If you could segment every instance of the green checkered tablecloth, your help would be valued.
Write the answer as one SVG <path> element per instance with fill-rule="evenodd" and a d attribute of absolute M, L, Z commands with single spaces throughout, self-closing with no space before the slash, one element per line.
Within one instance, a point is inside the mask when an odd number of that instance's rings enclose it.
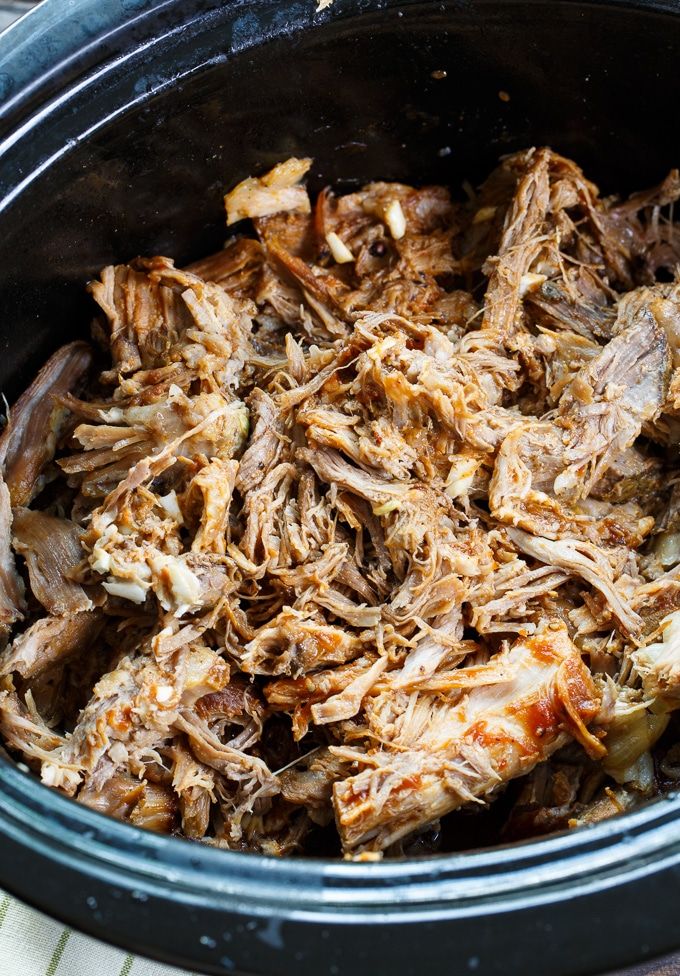
<path fill-rule="evenodd" d="M 192 973 L 137 957 L 106 945 L 70 929 L 32 909 L 0 891 L 0 976 L 198 976 Z M 680 956 L 673 956 L 607 976 L 680 976 Z M 536 976 L 548 976 L 537 967 L 535 971 Z M 317 976 L 327 976 L 322 971 Z"/>
<path fill-rule="evenodd" d="M 106 945 L 70 929 L 30 908 L 12 897 L 0 892 L 0 976 L 195 976 L 185 971 L 146 960 Z"/>

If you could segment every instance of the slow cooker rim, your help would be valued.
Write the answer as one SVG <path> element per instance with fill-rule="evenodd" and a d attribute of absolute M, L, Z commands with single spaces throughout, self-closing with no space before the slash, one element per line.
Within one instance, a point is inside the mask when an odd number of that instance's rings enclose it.
<path fill-rule="evenodd" d="M 225 850 L 166 835 L 160 835 L 120 822 L 53 791 L 6 760 L 0 759 L 0 837 L 26 844 L 47 860 L 71 862 L 76 857 L 84 875 L 136 890 L 181 892 L 198 904 L 206 895 L 206 882 L 210 881 L 208 901 L 258 914 L 275 907 L 279 917 L 321 919 L 341 912 L 346 921 L 364 921 L 389 909 L 390 917 L 412 921 L 457 917 L 511 902 L 519 908 L 560 900 L 569 889 L 582 894 L 630 882 L 637 877 L 680 864 L 680 840 L 676 827 L 680 812 L 680 794 L 659 797 L 642 808 L 578 830 L 481 850 L 370 862 L 295 857 L 283 858 Z"/>

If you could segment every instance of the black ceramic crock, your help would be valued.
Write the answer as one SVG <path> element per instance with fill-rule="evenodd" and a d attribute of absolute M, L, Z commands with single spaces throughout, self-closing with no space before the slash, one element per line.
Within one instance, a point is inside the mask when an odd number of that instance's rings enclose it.
<path fill-rule="evenodd" d="M 221 205 L 222 188 L 291 154 L 314 155 L 313 190 L 331 182 L 339 191 L 375 177 L 451 184 L 483 176 L 503 152 L 543 142 L 577 159 L 605 191 L 645 186 L 680 162 L 680 7 L 677 2 L 583 2 L 576 0 L 337 0 L 317 14 L 314 0 L 48 0 L 0 38 L 0 387 L 11 401 L 55 346 L 86 329 L 90 311 L 82 283 L 103 265 L 141 253 L 164 253 L 186 262 L 220 245 L 225 235 Z M 680 798 L 672 797 L 588 830 L 490 851 L 389 863 L 277 860 L 221 851 L 151 834 L 108 820 L 44 788 L 33 778 L 0 759 L 0 885 L 54 916 L 117 945 L 201 972 L 313 976 L 439 974 L 579 976 L 628 965 L 680 946 Z"/>

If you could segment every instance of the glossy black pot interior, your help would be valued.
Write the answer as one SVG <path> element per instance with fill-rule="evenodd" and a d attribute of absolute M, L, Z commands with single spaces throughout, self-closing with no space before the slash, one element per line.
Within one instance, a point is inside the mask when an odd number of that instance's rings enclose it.
<path fill-rule="evenodd" d="M 578 2 L 574 0 L 419 2 L 412 0 L 337 0 L 319 15 L 312 0 L 75 0 L 49 0 L 0 40 L 0 386 L 11 401 L 47 353 L 86 328 L 91 311 L 81 285 L 101 265 L 143 253 L 165 253 L 182 262 L 218 247 L 225 236 L 220 193 L 228 185 L 291 154 L 313 155 L 313 188 L 330 183 L 341 189 L 375 177 L 449 183 L 458 194 L 462 178 L 480 179 L 503 152 L 542 142 L 576 158 L 605 190 L 636 188 L 657 180 L 680 161 L 680 12 L 676 3 Z M 631 816 L 577 834 L 510 849 L 392 865 L 269 861 L 155 837 L 104 819 L 49 792 L 21 772 L 0 761 L 0 885 L 101 938 L 201 971 L 282 974 L 483 974 L 573 976 L 622 966 L 680 946 L 680 800 L 671 797 Z"/>

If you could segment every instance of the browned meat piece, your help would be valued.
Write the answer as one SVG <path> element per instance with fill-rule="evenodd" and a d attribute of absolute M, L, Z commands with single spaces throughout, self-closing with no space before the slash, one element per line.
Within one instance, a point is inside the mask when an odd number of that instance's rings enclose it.
<path fill-rule="evenodd" d="M 78 795 L 78 801 L 97 811 L 123 820 L 127 820 L 144 792 L 146 784 L 127 773 L 116 773 L 106 783 L 102 790 L 98 791 L 90 785 L 83 788 Z"/>
<path fill-rule="evenodd" d="M 646 422 L 658 416 L 666 396 L 669 367 L 668 345 L 665 334 L 651 312 L 646 288 L 629 294 L 621 303 L 617 323 L 621 331 L 576 373 L 561 397 L 556 421 L 531 421 L 509 433 L 498 454 L 489 491 L 490 508 L 496 518 L 553 540 L 569 535 L 611 545 L 622 541 L 637 548 L 654 525 L 649 519 L 634 522 L 628 509 L 619 517 L 614 509 L 603 521 L 599 510 L 593 516 L 574 507 L 573 503 L 584 498 L 604 476 L 612 462 L 630 448 Z"/>
<path fill-rule="evenodd" d="M 549 167 L 551 154 L 549 150 L 528 151 L 524 160 L 525 171 L 517 186 L 511 206 L 506 214 L 497 256 L 487 263 L 489 278 L 485 299 L 483 327 L 496 333 L 501 342 L 510 337 L 517 327 L 523 294 L 531 269 L 543 246 L 541 233 L 550 201 Z M 545 279 L 540 275 L 534 282 L 539 283 Z"/>
<path fill-rule="evenodd" d="M 617 319 L 617 335 L 609 342 L 600 355 L 582 368 L 566 390 L 560 402 L 560 426 L 571 434 L 570 459 L 575 479 L 577 475 L 576 464 L 584 465 L 582 458 L 587 436 L 597 440 L 597 462 L 585 465 L 589 476 L 575 497 L 583 497 L 608 466 L 612 458 L 619 455 L 629 447 L 640 432 L 643 423 L 656 419 L 665 401 L 671 364 L 666 333 L 655 315 L 655 308 L 645 288 L 631 293 L 620 301 Z M 560 494 L 574 493 L 570 478 L 563 476 L 557 489 Z M 605 405 L 613 402 L 614 408 Z"/>
<path fill-rule="evenodd" d="M 90 701 L 79 717 L 76 727 L 66 743 L 44 760 L 42 768 L 43 781 L 73 795 L 84 778 L 92 781 L 99 790 L 115 770 L 117 764 L 128 764 L 134 772 L 144 769 L 145 757 L 163 744 L 170 736 L 170 728 L 178 719 L 178 708 L 192 704 L 209 691 L 218 689 L 228 682 L 229 669 L 214 651 L 194 645 L 183 649 L 183 654 L 177 656 L 172 673 L 160 669 L 150 658 L 143 655 L 133 660 L 125 658 L 96 684 Z"/>
<path fill-rule="evenodd" d="M 663 465 L 658 457 L 644 455 L 638 448 L 632 447 L 623 452 L 613 460 L 607 471 L 599 481 L 595 483 L 590 493 L 593 498 L 614 503 L 623 503 L 633 500 L 648 499 L 652 496 L 660 494 L 664 487 Z"/>
<path fill-rule="evenodd" d="M 285 711 L 292 714 L 293 733 L 296 740 L 302 739 L 306 734 L 312 721 L 312 707 L 318 703 L 326 702 L 330 698 L 341 693 L 358 678 L 367 673 L 374 662 L 370 657 L 362 656 L 349 663 L 340 665 L 332 670 L 316 670 L 303 677 L 279 679 L 266 684 L 264 691 L 268 704 L 273 711 Z"/>
<path fill-rule="evenodd" d="M 531 774 L 524 779 L 522 790 L 503 829 L 503 839 L 513 841 L 566 828 L 579 805 L 579 795 L 585 771 L 583 766 L 569 764 L 551 760 L 536 767 Z"/>
<path fill-rule="evenodd" d="M 637 278 L 641 283 L 652 284 L 656 279 L 659 268 L 674 274 L 677 267 L 680 254 L 680 242 L 673 220 L 661 217 L 661 209 L 672 204 L 680 197 L 680 176 L 676 168 L 656 187 L 633 194 L 624 202 L 614 202 L 607 211 L 606 222 L 611 231 L 620 241 L 624 242 L 629 254 L 629 259 L 637 268 Z"/>
<path fill-rule="evenodd" d="M 63 748 L 65 741 L 64 736 L 49 728 L 37 710 L 29 691 L 23 701 L 18 695 L 11 677 L 0 678 L 0 733 L 8 747 L 16 751 L 34 768 L 40 769 L 41 762 L 49 756 L 56 749 Z"/>
<path fill-rule="evenodd" d="M 632 601 L 633 606 L 643 620 L 643 631 L 646 637 L 656 633 L 663 620 L 676 610 L 680 610 L 680 581 L 677 568 L 648 583 L 644 583 L 635 589 Z"/>
<path fill-rule="evenodd" d="M 599 279 L 589 270 L 578 267 L 578 277 L 569 290 L 565 284 L 555 280 L 548 280 L 526 294 L 526 305 L 535 322 L 550 329 L 568 330 L 587 340 L 607 339 L 611 338 L 616 315 L 611 298 Z"/>
<path fill-rule="evenodd" d="M 192 274 L 221 286 L 226 292 L 241 298 L 252 298 L 260 278 L 264 260 L 264 250 L 258 242 L 249 238 L 235 238 L 221 251 L 189 266 L 186 270 Z"/>
<path fill-rule="evenodd" d="M 186 836 L 195 839 L 202 839 L 206 834 L 209 827 L 211 808 L 215 800 L 215 772 L 209 767 L 197 761 L 191 752 L 181 740 L 176 740 L 169 751 L 173 764 L 173 772 L 172 785 L 178 798 L 182 829 Z"/>
<path fill-rule="evenodd" d="M 266 710 L 258 691 L 243 675 L 237 675 L 220 691 L 211 693 L 196 701 L 196 714 L 210 725 L 211 730 L 219 732 L 222 738 L 230 727 L 242 727 L 243 731 L 231 739 L 232 745 L 238 744 L 239 748 L 246 748 L 261 737 Z"/>
<path fill-rule="evenodd" d="M 297 806 L 303 806 L 317 823 L 326 824 L 332 820 L 332 795 L 333 783 L 342 778 L 347 770 L 346 762 L 335 756 L 327 747 L 312 751 L 308 758 L 282 771 L 278 775 L 282 795 L 288 802 Z"/>
<path fill-rule="evenodd" d="M 227 834 L 232 842 L 240 840 L 243 830 L 243 821 L 256 807 L 280 792 L 276 779 L 262 760 L 223 743 L 197 715 L 183 713 L 176 719 L 175 728 L 186 734 L 191 751 L 201 763 L 220 774 L 231 789 L 218 790 L 220 807 L 227 824 Z"/>
<path fill-rule="evenodd" d="M 591 825 L 633 809 L 641 804 L 643 798 L 639 792 L 621 787 L 612 788 L 607 786 L 599 796 L 579 810 L 575 811 L 568 824 L 572 828 Z"/>
<path fill-rule="evenodd" d="M 600 354 L 601 345 L 572 331 L 553 331 L 542 328 L 536 346 L 545 362 L 545 381 L 547 406 L 552 407 L 556 406 L 563 392 L 581 368 Z"/>
<path fill-rule="evenodd" d="M 56 617 L 46 617 L 38 620 L 16 638 L 0 657 L 0 673 L 7 674 L 15 671 L 25 679 L 33 679 L 53 666 L 70 658 L 90 651 L 105 623 L 105 619 L 101 611 L 94 609 Z"/>
<path fill-rule="evenodd" d="M 311 671 L 332 664 L 341 664 L 359 655 L 362 648 L 362 639 L 345 629 L 322 624 L 318 619 L 310 619 L 308 614 L 285 606 L 278 615 L 268 624 L 259 629 L 245 647 L 240 664 L 244 672 L 255 674 L 286 674 Z"/>
<path fill-rule="evenodd" d="M 142 262 L 138 267 L 122 265 L 106 267 L 102 272 L 100 280 L 92 282 L 89 287 L 92 296 L 100 306 L 108 321 L 114 374 L 109 379 L 115 379 L 115 373 L 128 374 L 143 368 L 151 368 L 161 365 L 170 348 L 191 321 L 187 308 L 175 291 L 152 279 L 147 271 L 160 267 L 165 260 L 161 258 L 149 267 Z"/>
<path fill-rule="evenodd" d="M 660 632 L 658 639 L 633 651 L 632 658 L 635 666 L 642 679 L 645 692 L 653 699 L 659 700 L 665 704 L 667 708 L 677 708 L 680 703 L 680 614 L 674 610 L 660 622 L 659 628 Z"/>
<path fill-rule="evenodd" d="M 82 453 L 59 459 L 61 469 L 79 483 L 82 495 L 95 499 L 105 497 L 124 482 L 130 471 L 135 469 L 146 474 L 150 456 L 157 456 L 158 465 L 164 457 L 168 468 L 179 455 L 196 454 L 227 458 L 241 447 L 247 428 L 247 410 L 241 401 L 233 401 L 215 392 L 190 397 L 171 386 L 172 393 L 163 394 L 163 401 L 127 408 L 114 407 L 100 413 L 101 424 L 81 424 L 74 431 L 74 440 L 85 449 Z"/>
<path fill-rule="evenodd" d="M 92 603 L 81 586 L 70 578 L 83 556 L 78 527 L 71 521 L 52 517 L 40 512 L 18 507 L 14 510 L 12 530 L 14 550 L 24 557 L 28 569 L 31 591 L 50 614 L 58 616 L 70 615 L 91 609 Z"/>
<path fill-rule="evenodd" d="M 220 380 L 226 385 L 234 384 L 249 350 L 251 324 L 249 304 L 231 297 L 217 285 L 175 268 L 173 262 L 165 257 L 146 260 L 139 259 L 132 265 L 110 266 L 103 270 L 100 281 L 90 282 L 90 291 L 102 310 L 107 321 L 113 368 L 103 374 L 102 381 L 109 383 L 139 371 L 155 370 L 174 362 L 182 362 L 192 369 L 198 366 L 205 375 L 211 367 L 221 369 Z"/>
<path fill-rule="evenodd" d="M 11 410 L 7 425 L 0 439 L 0 459 L 13 506 L 28 505 L 44 485 L 45 468 L 54 457 L 57 444 L 64 430 L 68 411 L 61 403 L 61 398 L 81 386 L 91 365 L 93 355 L 90 348 L 85 342 L 75 342 L 61 348 L 48 361 Z"/>
<path fill-rule="evenodd" d="M 137 826 L 163 833 L 171 833 L 174 828 L 177 816 L 177 801 L 171 789 L 167 786 L 146 782 L 143 786 L 140 796 L 129 814 L 130 822 Z"/>
<path fill-rule="evenodd" d="M 12 626 L 17 620 L 22 619 L 25 607 L 24 584 L 17 572 L 15 561 L 11 546 L 11 535 L 12 515 L 10 505 L 10 495 L 6 484 L 0 474 L 0 645 L 5 645 Z"/>

